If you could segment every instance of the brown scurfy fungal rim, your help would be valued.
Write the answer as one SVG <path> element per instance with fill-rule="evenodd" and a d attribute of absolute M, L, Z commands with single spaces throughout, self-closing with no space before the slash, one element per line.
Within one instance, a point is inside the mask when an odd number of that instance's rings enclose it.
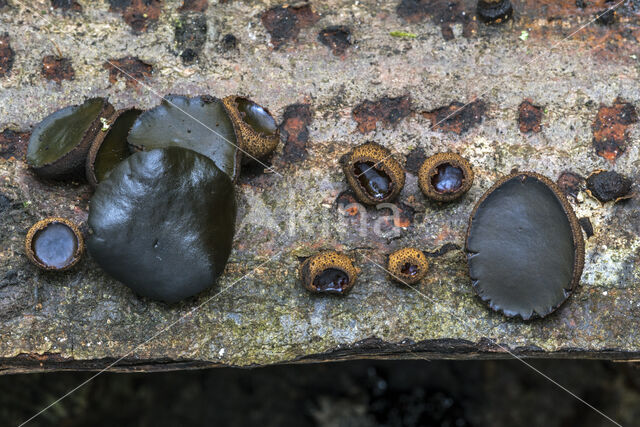
<path fill-rule="evenodd" d="M 299 268 L 300 278 L 304 286 L 310 291 L 316 293 L 345 294 L 354 286 L 359 270 L 353 264 L 351 259 L 346 255 L 333 251 L 322 251 L 306 259 Z"/>
<path fill-rule="evenodd" d="M 470 164 L 466 159 L 455 153 L 448 152 L 446 153 L 439 153 L 427 158 L 420 168 L 418 175 L 419 185 L 425 196 L 431 199 L 442 202 L 447 202 L 455 200 L 459 198 L 471 188 L 473 182 L 474 176 L 472 168 Z"/>
<path fill-rule="evenodd" d="M 272 114 L 265 108 L 247 98 L 238 96 L 228 96 L 223 99 L 223 104 L 233 124 L 239 147 L 245 154 L 258 159 L 262 158 L 274 151 L 280 139 L 278 126 Z"/>
<path fill-rule="evenodd" d="M 343 166 L 343 170 L 349 184 L 354 191 L 358 200 L 365 204 L 374 205 L 393 200 L 401 191 L 405 182 L 405 173 L 399 162 L 393 157 L 388 149 L 374 142 L 368 142 L 353 149 L 347 156 Z"/>
<path fill-rule="evenodd" d="M 411 247 L 406 247 L 389 254 L 387 268 L 390 274 L 391 278 L 401 283 L 412 285 L 417 283 L 425 277 L 429 268 L 428 260 L 422 251 Z"/>
<path fill-rule="evenodd" d="M 82 234 L 76 225 L 72 222 L 64 218 L 56 217 L 50 217 L 37 222 L 31 227 L 27 234 L 25 241 L 25 248 L 26 254 L 30 261 L 41 269 L 49 271 L 64 271 L 69 269 L 78 263 L 84 250 L 84 242 Z"/>

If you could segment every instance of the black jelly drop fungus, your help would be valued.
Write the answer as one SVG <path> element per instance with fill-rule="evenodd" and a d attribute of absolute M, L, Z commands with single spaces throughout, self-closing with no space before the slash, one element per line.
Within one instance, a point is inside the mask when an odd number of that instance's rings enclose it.
<path fill-rule="evenodd" d="M 344 157 L 343 170 L 349 184 L 360 202 L 371 205 L 393 200 L 401 191 L 405 182 L 405 172 L 399 162 L 393 157 L 388 149 L 374 142 L 369 142 L 356 147 Z"/>
<path fill-rule="evenodd" d="M 248 99 L 239 97 L 236 101 L 238 109 L 244 121 L 256 131 L 267 135 L 271 135 L 275 134 L 277 127 L 275 120 L 263 107 Z"/>
<path fill-rule="evenodd" d="M 328 268 L 319 273 L 315 278 L 313 285 L 320 292 L 342 292 L 349 285 L 349 277 L 344 271 L 334 268 Z"/>
<path fill-rule="evenodd" d="M 94 186 L 106 178 L 112 169 L 131 154 L 131 150 L 127 140 L 127 136 L 133 124 L 142 111 L 137 109 L 130 109 L 116 112 L 106 123 L 109 128 L 101 130 L 91 147 L 87 159 L 86 171 L 88 181 Z"/>
<path fill-rule="evenodd" d="M 480 20 L 488 24 L 500 24 L 511 18 L 513 12 L 513 8 L 510 0 L 479 0 L 477 6 L 477 14 Z"/>
<path fill-rule="evenodd" d="M 393 184 L 390 178 L 384 171 L 377 168 L 374 162 L 356 162 L 354 165 L 354 172 L 360 184 L 371 197 L 377 200 L 382 200 L 390 194 L 392 190 Z"/>
<path fill-rule="evenodd" d="M 418 273 L 419 269 L 419 267 L 415 264 L 408 262 L 407 262 L 402 266 L 401 271 L 402 273 L 407 275 L 410 276 L 414 276 Z"/>
<path fill-rule="evenodd" d="M 470 163 L 458 154 L 448 152 L 446 153 L 438 153 L 426 159 L 418 171 L 418 179 L 419 185 L 423 193 L 429 198 L 437 201 L 444 202 L 452 201 L 460 197 L 470 189 L 473 182 L 474 175 Z"/>
<path fill-rule="evenodd" d="M 65 270 L 70 268 L 78 262 L 83 251 L 83 239 L 81 234 L 77 227 L 71 222 L 62 218 L 48 218 L 35 224 L 28 232 L 25 242 L 25 247 L 28 258 L 36 265 L 42 269 L 60 271 Z"/>
<path fill-rule="evenodd" d="M 232 247 L 236 213 L 234 186 L 229 176 L 221 171 L 211 159 L 194 151 L 178 147 L 171 147 L 135 153 L 122 162 L 98 185 L 91 201 L 88 222 L 92 233 L 88 241 L 88 247 L 93 257 L 106 272 L 139 294 L 154 299 L 171 303 L 194 295 L 214 285 L 224 269 Z"/>
<path fill-rule="evenodd" d="M 101 118 L 106 118 L 112 115 L 114 111 L 112 106 L 103 98 L 92 98 L 79 105 L 69 106 L 55 112 L 43 119 L 34 129 L 31 135 L 27 152 L 27 163 L 37 174 L 46 178 L 60 178 L 81 173 L 84 171 L 86 157 L 92 142 L 102 127 Z"/>
<path fill-rule="evenodd" d="M 388 256 L 387 268 L 390 278 L 400 283 L 411 285 L 417 283 L 425 277 L 429 269 L 429 263 L 424 253 L 419 249 L 411 247 L 407 247 L 395 251 Z"/>
<path fill-rule="evenodd" d="M 177 95 L 167 95 L 160 105 L 141 114 L 134 123 L 128 136 L 128 142 L 136 148 L 146 150 L 170 147 L 180 147 L 190 149 L 206 156 L 213 160 L 217 167 L 235 180 L 239 174 L 240 164 L 240 152 L 237 148 L 238 144 L 232 123 L 220 99 L 205 95 L 191 98 Z"/>
<path fill-rule="evenodd" d="M 273 116 L 267 109 L 247 98 L 238 96 L 228 96 L 222 100 L 233 125 L 238 142 L 240 147 L 249 160 L 263 158 L 272 152 L 276 148 L 280 138 L 277 124 Z"/>
<path fill-rule="evenodd" d="M 548 178 L 532 172 L 517 172 L 500 180 L 481 197 L 471 214 L 465 248 L 474 289 L 481 299 L 492 309 L 510 317 L 518 316 L 525 320 L 538 317 L 544 317 L 554 311 L 568 298 L 579 282 L 584 264 L 584 243 L 581 230 L 574 212 L 559 188 Z"/>
<path fill-rule="evenodd" d="M 437 168 L 437 172 L 432 179 L 432 184 L 436 191 L 440 193 L 453 193 L 460 189 L 463 183 L 464 175 L 462 169 L 446 163 L 438 166 Z"/>
<path fill-rule="evenodd" d="M 333 251 L 322 251 L 306 259 L 300 266 L 299 272 L 302 283 L 311 292 L 323 294 L 345 294 L 354 286 L 359 270 L 353 264 L 350 258 L 343 254 Z"/>

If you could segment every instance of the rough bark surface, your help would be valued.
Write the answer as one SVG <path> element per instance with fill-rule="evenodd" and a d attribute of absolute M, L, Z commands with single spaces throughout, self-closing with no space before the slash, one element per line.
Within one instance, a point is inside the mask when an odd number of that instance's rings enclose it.
<path fill-rule="evenodd" d="M 0 17 L 0 34 L 8 33 L 14 53 L 12 72 L 0 77 L 0 132 L 23 135 L 52 111 L 92 96 L 108 96 L 116 108 L 157 106 L 161 94 L 246 95 L 269 108 L 281 122 L 288 105 L 309 104 L 305 157 L 295 163 L 283 154 L 282 143 L 270 161 L 281 175 L 249 167 L 239 183 L 237 236 L 227 271 L 216 286 L 193 299 L 170 307 L 135 296 L 127 287 L 106 276 L 88 255 L 68 274 L 39 272 L 26 258 L 22 244 L 29 226 L 47 216 L 64 216 L 85 226 L 91 190 L 86 183 L 48 183 L 33 176 L 24 163 L 24 140 L 6 138 L 0 163 L 0 372 L 70 369 L 101 369 L 117 361 L 116 370 L 181 369 L 222 365 L 251 366 L 298 361 L 336 360 L 359 357 L 402 358 L 453 358 L 511 357 L 504 349 L 533 357 L 640 359 L 640 202 L 637 196 L 620 203 L 601 204 L 580 190 L 570 200 L 578 216 L 590 218 L 595 234 L 586 241 L 586 264 L 580 287 L 561 308 L 547 319 L 531 322 L 508 320 L 490 311 L 473 293 L 462 249 L 469 215 L 475 202 L 494 181 L 514 169 L 535 171 L 556 180 L 564 171 L 587 177 L 594 169 L 613 169 L 638 183 L 640 125 L 633 123 L 626 130 L 625 152 L 613 160 L 596 155 L 592 127 L 601 106 L 623 101 L 640 109 L 640 7 L 636 1 L 624 2 L 611 25 L 593 24 L 571 38 L 565 38 L 611 4 L 597 1 L 580 10 L 573 1 L 514 1 L 515 18 L 501 26 L 486 27 L 475 20 L 452 17 L 444 38 L 437 9 L 419 2 L 329 0 L 310 4 L 320 18 L 275 48 L 261 21 L 263 12 L 281 4 L 275 1 L 208 2 L 206 39 L 195 63 L 184 65 L 174 39 L 182 1 L 159 2 L 158 20 L 138 34 L 107 1 L 78 1 L 83 10 L 71 13 L 49 8 L 48 1 L 9 2 Z M 400 221 L 388 220 L 388 210 L 369 208 L 352 215 L 339 213 L 335 199 L 347 188 L 338 160 L 352 147 L 371 139 L 387 146 L 403 164 L 408 154 L 419 147 L 427 156 L 445 150 L 457 151 L 472 162 L 477 177 L 471 190 L 458 202 L 442 206 L 424 200 L 412 173 L 398 201 L 413 214 Z M 297 280 L 299 260 L 321 249 L 337 248 L 351 255 L 362 271 L 355 289 L 345 298 L 310 295 Z M 384 265 L 386 253 L 411 244 L 430 253 L 431 272 L 416 291 L 395 285 L 375 263 Z M 412 112 L 388 126 L 380 125 L 365 135 L 359 133 L 351 111 L 365 100 L 409 96 Z M 483 119 L 460 134 L 441 130 L 421 113 L 478 99 L 486 103 Z M 154 69 L 136 88 L 123 79 L 113 80 L 103 65 L 108 58 L 136 57 Z M 331 25 L 349 25 L 357 45 L 336 57 L 316 39 L 319 31 Z M 59 54 L 72 60 L 76 79 L 51 82 L 41 76 L 42 57 Z M 518 123 L 518 106 L 526 99 L 544 107 L 544 125 L 539 133 L 521 134 Z M 237 37 L 237 49 L 225 50 L 221 42 L 226 33 Z M 458 1 L 457 6 L 473 16 L 473 1 Z M 415 16 L 396 7 L 411 3 Z"/>

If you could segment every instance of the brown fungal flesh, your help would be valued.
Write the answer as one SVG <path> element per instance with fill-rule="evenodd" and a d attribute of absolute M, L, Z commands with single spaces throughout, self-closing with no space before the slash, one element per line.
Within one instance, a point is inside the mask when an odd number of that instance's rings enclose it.
<path fill-rule="evenodd" d="M 82 234 L 76 225 L 72 222 L 64 218 L 56 217 L 51 217 L 39 221 L 31 227 L 27 234 L 25 241 L 25 248 L 26 254 L 30 261 L 41 269 L 52 271 L 63 271 L 71 268 L 79 261 L 84 250 L 84 242 Z"/>
<path fill-rule="evenodd" d="M 301 265 L 299 271 L 301 280 L 304 286 L 310 291 L 316 293 L 343 294 L 347 293 L 354 285 L 359 272 L 348 256 L 334 251 L 324 251 L 307 258 Z"/>
<path fill-rule="evenodd" d="M 246 158 L 247 157 L 257 159 L 263 158 L 275 150 L 280 138 L 277 124 L 272 114 L 265 108 L 247 98 L 238 96 L 228 96 L 222 100 L 225 108 L 230 118 L 234 128 L 239 146 Z"/>
<path fill-rule="evenodd" d="M 357 198 L 363 203 L 373 205 L 393 200 L 401 191 L 405 182 L 405 173 L 399 162 L 393 157 L 388 149 L 374 142 L 368 142 L 353 149 L 344 162 L 343 168 L 347 181 L 355 193 Z"/>
<path fill-rule="evenodd" d="M 419 185 L 422 191 L 428 198 L 442 202 L 448 202 L 459 198 L 471 188 L 474 177 L 473 171 L 469 162 L 458 154 L 448 152 L 446 153 L 439 153 L 426 159 L 420 168 L 418 175 Z"/>
<path fill-rule="evenodd" d="M 391 278 L 401 283 L 412 285 L 418 282 L 424 278 L 428 272 L 429 266 L 428 260 L 421 250 L 410 247 L 397 250 L 389 255 L 387 267 Z"/>

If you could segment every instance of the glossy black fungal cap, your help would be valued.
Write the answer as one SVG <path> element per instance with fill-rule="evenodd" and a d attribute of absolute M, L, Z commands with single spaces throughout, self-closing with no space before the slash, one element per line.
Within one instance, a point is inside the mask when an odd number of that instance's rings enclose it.
<path fill-rule="evenodd" d="M 571 207 L 562 193 L 552 181 L 541 175 L 529 172 L 511 174 L 500 180 L 480 199 L 471 215 L 467 234 L 466 249 L 470 273 L 475 291 L 493 310 L 501 312 L 508 317 L 519 316 L 525 320 L 537 317 L 544 317 L 555 310 L 567 299 L 579 282 L 584 264 L 584 243 L 580 227 Z"/>
<path fill-rule="evenodd" d="M 141 114 L 134 123 L 128 137 L 129 143 L 139 149 L 147 150 L 175 146 L 190 149 L 206 156 L 213 160 L 218 168 L 229 175 L 234 180 L 238 177 L 240 154 L 232 123 L 224 108 L 222 101 L 216 98 L 208 96 L 202 96 L 191 98 L 174 95 L 170 95 L 165 97 L 160 105 Z"/>
<path fill-rule="evenodd" d="M 390 273 L 390 277 L 398 282 L 411 285 L 417 283 L 425 277 L 429 268 L 428 260 L 422 251 L 418 249 L 409 247 L 403 248 L 394 252 L 389 255 L 387 268 Z"/>
<path fill-rule="evenodd" d="M 196 294 L 212 286 L 223 271 L 232 247 L 236 210 L 233 184 L 229 176 L 219 170 L 209 158 L 190 150 L 177 147 L 134 153 L 112 170 L 108 177 L 99 184 L 91 201 L 88 221 L 92 233 L 87 243 L 91 254 L 105 271 L 141 295 L 172 303 Z"/>
<path fill-rule="evenodd" d="M 276 148 L 279 141 L 279 132 L 277 124 L 270 112 L 265 108 L 247 98 L 236 96 L 229 96 L 223 99 L 225 107 L 234 126 L 239 145 L 250 160 L 252 158 L 257 159 L 262 158 L 271 153 Z"/>
<path fill-rule="evenodd" d="M 131 154 L 130 146 L 127 141 L 127 136 L 134 122 L 143 110 L 133 109 L 119 110 L 107 120 L 91 146 L 87 157 L 86 168 L 86 173 L 87 179 L 91 185 L 95 187 L 99 182 L 106 178 L 112 169 Z"/>
<path fill-rule="evenodd" d="M 316 254 L 310 257 L 303 262 L 300 267 L 300 278 L 306 288 L 312 292 L 316 293 L 345 294 L 354 286 L 359 270 L 353 266 L 351 259 L 346 255 L 332 251 L 325 251 Z"/>
<path fill-rule="evenodd" d="M 27 163 L 38 175 L 47 178 L 63 178 L 69 176 L 83 174 L 85 166 L 86 157 L 91 144 L 103 125 L 101 121 L 111 116 L 115 110 L 104 98 L 92 98 L 79 105 L 66 107 L 55 112 L 43 119 L 34 129 L 30 138 L 27 154 Z"/>
<path fill-rule="evenodd" d="M 45 270 L 58 271 L 66 270 L 74 266 L 80 259 L 84 249 L 83 237 L 76 225 L 67 219 L 56 217 L 52 217 L 40 221 L 33 225 L 28 232 L 25 241 L 25 249 L 28 259 L 37 266 Z"/>
<path fill-rule="evenodd" d="M 477 14 L 480 20 L 488 24 L 499 24 L 504 22 L 511 18 L 513 11 L 512 5 L 510 0 L 479 0 L 477 6 Z"/>
<path fill-rule="evenodd" d="M 405 174 L 403 168 L 385 147 L 373 142 L 368 142 L 353 149 L 343 163 L 343 170 L 349 184 L 360 201 L 366 204 L 373 205 L 393 200 L 401 191 L 405 182 Z"/>
<path fill-rule="evenodd" d="M 429 198 L 437 201 L 446 202 L 452 201 L 460 197 L 470 189 L 472 185 L 474 177 L 473 171 L 469 162 L 465 159 L 457 154 L 456 153 L 439 153 L 426 159 L 420 168 L 418 173 L 419 185 L 423 193 Z"/>

